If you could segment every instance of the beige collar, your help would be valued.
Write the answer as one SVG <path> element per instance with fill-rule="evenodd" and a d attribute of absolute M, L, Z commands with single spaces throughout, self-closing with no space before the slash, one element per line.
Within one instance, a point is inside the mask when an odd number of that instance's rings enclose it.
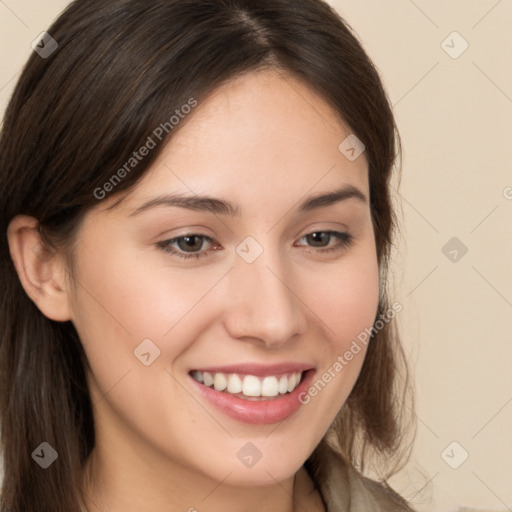
<path fill-rule="evenodd" d="M 323 440 L 322 440 L 305 464 L 307 470 L 318 489 L 326 506 L 326 512 L 393 512 L 404 511 L 415 512 L 404 499 L 383 484 L 369 479 L 363 476 L 345 462 L 342 456 Z"/>

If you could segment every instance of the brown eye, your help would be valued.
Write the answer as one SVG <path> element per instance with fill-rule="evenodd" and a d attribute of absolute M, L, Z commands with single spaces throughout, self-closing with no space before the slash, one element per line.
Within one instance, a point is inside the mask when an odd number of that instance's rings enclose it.
<path fill-rule="evenodd" d="M 197 258 L 208 255 L 210 251 L 205 251 L 197 252 L 202 249 L 204 240 L 208 240 L 211 244 L 214 240 L 205 235 L 191 233 L 178 237 L 160 242 L 157 244 L 159 248 L 168 253 L 174 254 L 181 258 L 185 259 L 193 257 Z"/>
<path fill-rule="evenodd" d="M 324 242 L 329 242 L 331 238 L 331 234 L 324 231 L 325 232 L 316 232 L 306 235 L 305 237 L 308 241 L 312 241 L 313 242 L 313 246 L 318 247 L 317 243 L 318 245 L 319 243 L 321 247 Z"/>
<path fill-rule="evenodd" d="M 199 258 L 204 256 L 208 256 L 213 249 L 202 250 L 204 241 L 214 244 L 215 240 L 208 236 L 195 233 L 190 233 L 185 235 L 160 242 L 156 245 L 165 252 L 176 256 L 183 259 L 194 258 Z M 305 235 L 302 239 L 308 240 L 308 245 L 315 253 L 327 253 L 333 251 L 340 251 L 349 246 L 350 246 L 354 237 L 348 233 L 332 231 L 316 231 Z M 337 244 L 329 246 L 330 240 L 336 240 Z"/>
<path fill-rule="evenodd" d="M 302 238 L 313 244 L 310 246 L 317 252 L 327 252 L 341 250 L 346 247 L 350 246 L 354 238 L 353 236 L 348 233 L 333 231 L 318 231 L 307 234 Z M 332 239 L 336 239 L 338 243 L 334 246 L 328 247 L 329 243 Z"/>
<path fill-rule="evenodd" d="M 203 245 L 203 240 L 201 236 L 195 235 L 187 235 L 176 239 L 178 248 L 187 252 L 188 251 L 194 252 L 194 250 L 200 250 Z M 182 243 L 179 242 L 184 242 Z"/>

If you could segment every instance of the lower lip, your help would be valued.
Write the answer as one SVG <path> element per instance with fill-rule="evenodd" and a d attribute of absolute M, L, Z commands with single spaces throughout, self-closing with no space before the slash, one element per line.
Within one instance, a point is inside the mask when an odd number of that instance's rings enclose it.
<path fill-rule="evenodd" d="M 294 413 L 303 405 L 299 400 L 299 395 L 307 390 L 316 371 L 312 369 L 306 372 L 302 381 L 297 388 L 290 393 L 286 393 L 279 398 L 272 397 L 268 400 L 254 401 L 245 400 L 237 397 L 229 393 L 217 391 L 198 382 L 193 377 L 189 376 L 192 381 L 199 391 L 215 406 L 224 413 L 234 419 L 245 423 L 256 424 L 270 424 L 283 421 Z"/>

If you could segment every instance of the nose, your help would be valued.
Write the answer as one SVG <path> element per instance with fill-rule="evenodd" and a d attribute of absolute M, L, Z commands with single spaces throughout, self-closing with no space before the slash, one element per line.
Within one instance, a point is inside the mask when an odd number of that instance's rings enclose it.
<path fill-rule="evenodd" d="M 228 305 L 225 311 L 225 326 L 230 335 L 238 339 L 257 339 L 264 343 L 268 348 L 278 348 L 305 332 L 307 325 L 304 300 L 298 287 L 298 280 L 293 278 L 293 270 L 290 265 L 286 266 L 279 258 L 270 256 L 270 250 L 265 250 L 254 262 L 248 263 L 241 258 L 236 258 L 235 268 L 229 273 L 229 280 Z"/>

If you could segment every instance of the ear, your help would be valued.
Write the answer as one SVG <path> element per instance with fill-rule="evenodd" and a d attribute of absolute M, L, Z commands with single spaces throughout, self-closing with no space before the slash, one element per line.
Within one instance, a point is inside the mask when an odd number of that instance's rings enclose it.
<path fill-rule="evenodd" d="M 63 259 L 60 255 L 49 253 L 43 244 L 43 240 L 38 229 L 38 222 L 36 218 L 24 215 L 18 215 L 12 219 L 8 227 L 7 235 L 11 257 L 22 285 L 27 294 L 45 316 L 56 321 L 67 321 L 71 319 L 69 303 L 69 298 L 66 281 L 66 270 Z"/>

